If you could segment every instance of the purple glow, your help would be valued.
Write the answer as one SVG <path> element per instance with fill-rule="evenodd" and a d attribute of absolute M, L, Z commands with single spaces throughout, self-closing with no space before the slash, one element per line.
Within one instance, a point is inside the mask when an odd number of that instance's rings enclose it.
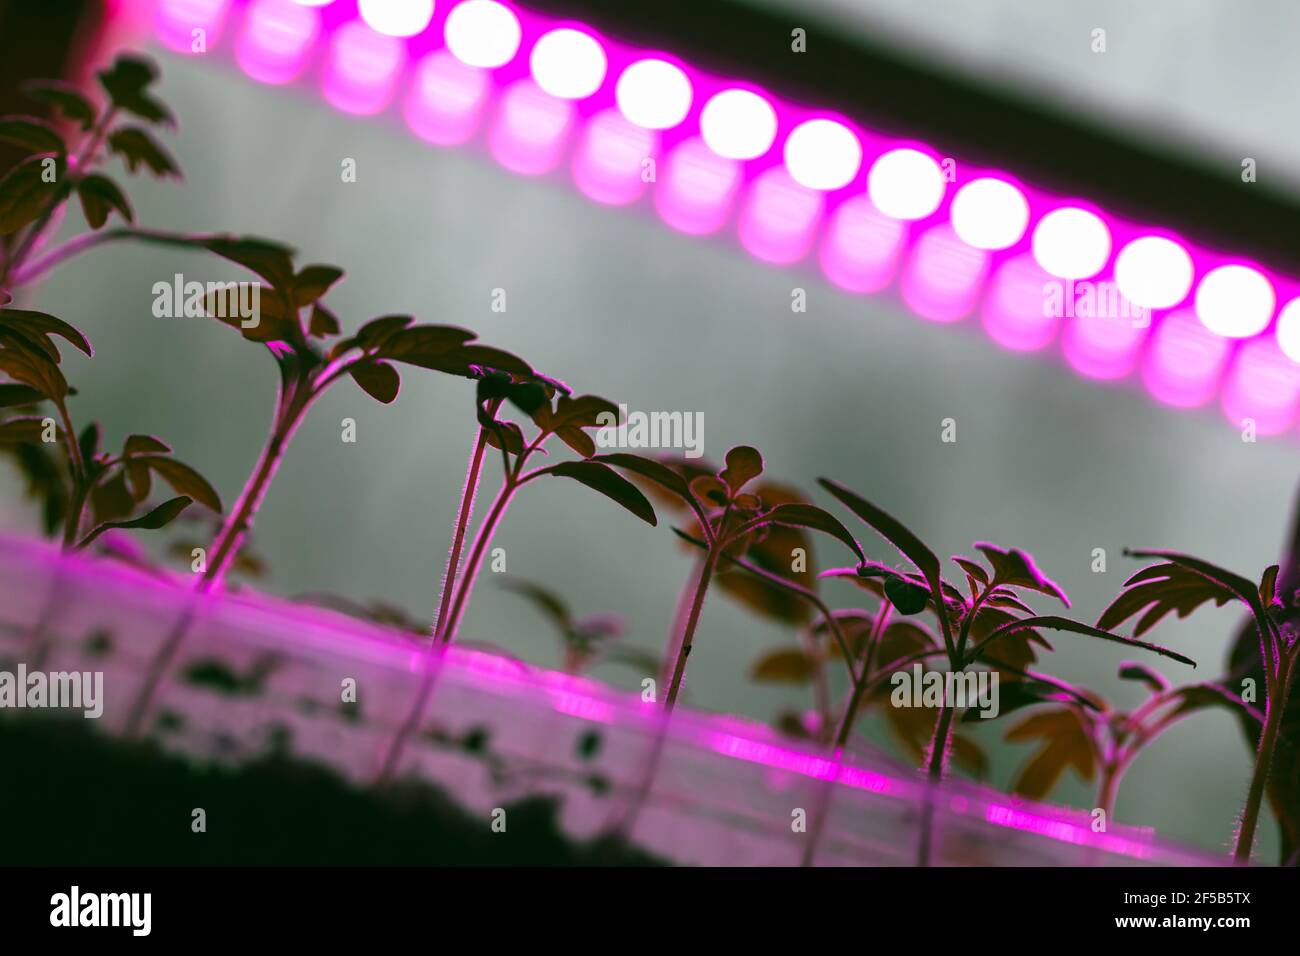
<path fill-rule="evenodd" d="M 1231 349 L 1228 341 L 1206 329 L 1194 314 L 1187 310 L 1169 314 L 1157 328 L 1142 365 L 1142 378 L 1148 390 L 1158 401 L 1175 407 L 1186 408 L 1198 407 L 1209 402 L 1217 392 Z"/>
<path fill-rule="evenodd" d="M 1049 274 L 1029 255 L 1022 255 L 1005 262 L 996 272 L 982 311 L 983 324 L 991 337 L 1006 348 L 1018 351 L 1032 351 L 1045 348 L 1055 339 L 1062 319 L 1053 306 L 1050 290 L 1061 284 L 1059 279 Z"/>
<path fill-rule="evenodd" d="M 839 287 L 853 293 L 873 293 L 885 288 L 893 280 L 905 245 L 907 230 L 904 224 L 883 214 L 864 195 L 848 199 L 838 207 L 832 217 L 821 251 L 821 265 L 826 276 Z"/>
<path fill-rule="evenodd" d="M 490 151 L 500 164 L 511 171 L 525 175 L 540 175 L 551 171 L 561 163 L 575 120 L 575 109 L 569 101 L 554 97 L 540 89 L 531 78 L 517 80 L 502 96 L 490 135 Z"/>
<path fill-rule="evenodd" d="M 498 163 L 516 173 L 541 176 L 567 164 L 581 193 L 611 207 L 649 201 L 670 228 L 694 236 L 733 230 L 741 246 L 760 261 L 786 267 L 805 260 L 815 248 L 827 280 L 852 294 L 878 293 L 894 285 L 906 306 L 933 322 L 954 322 L 977 310 L 991 338 L 1018 352 L 1044 350 L 1058 339 L 1064 363 L 1085 377 L 1108 381 L 1139 379 L 1159 402 L 1187 408 L 1216 399 L 1234 409 L 1250 391 L 1252 405 L 1290 407 L 1289 377 L 1267 374 L 1258 385 L 1220 394 L 1233 344 L 1278 336 L 1286 351 L 1300 358 L 1300 312 L 1276 312 L 1300 292 L 1297 282 L 1182 239 L 1156 224 L 1129 222 L 1082 200 L 1056 196 L 997 170 L 983 172 L 924 143 L 903 143 L 862 128 L 851 119 L 780 99 L 739 78 L 714 76 L 670 55 L 597 35 L 586 24 L 554 20 L 502 0 L 370 0 L 329 4 L 283 0 L 151 0 L 156 37 L 168 48 L 185 54 L 214 51 L 230 32 L 233 57 L 247 74 L 265 83 L 318 82 L 331 105 L 358 116 L 382 113 L 400 96 L 406 125 L 422 140 L 443 146 L 480 140 Z M 1154 332 L 1075 312 L 1043 313 L 1043 281 L 1113 283 L 1134 303 L 1148 307 Z M 1208 338 L 1168 318 L 1196 312 Z"/>
<path fill-rule="evenodd" d="M 319 16 L 315 9 L 287 0 L 258 0 L 250 7 L 236 46 L 236 58 L 244 72 L 258 81 L 270 84 L 283 84 L 295 80 L 303 71 L 320 31 Z"/>
<path fill-rule="evenodd" d="M 666 223 L 681 232 L 694 235 L 704 235 L 718 231 L 729 221 L 741 184 L 741 169 L 737 162 L 718 156 L 700 137 L 693 137 L 677 145 L 667 158 L 663 180 L 654 194 L 655 207 Z"/>
<path fill-rule="evenodd" d="M 155 10 L 154 26 L 159 41 L 170 50 L 184 54 L 205 52 L 195 47 L 201 39 L 204 49 L 211 49 L 219 43 L 230 6 L 230 0 L 160 0 Z"/>
<path fill-rule="evenodd" d="M 772 166 L 753 182 L 741 210 L 738 231 L 741 245 L 758 259 L 775 264 L 791 264 L 804 258 L 814 244 L 823 215 L 824 200 L 820 191 L 799 185 L 782 166 Z"/>
<path fill-rule="evenodd" d="M 490 85 L 488 77 L 482 70 L 464 65 L 444 50 L 439 50 L 427 55 L 417 67 L 415 79 L 408 93 L 403 110 L 407 126 L 420 138 L 438 145 L 448 146 L 462 144 L 473 136 L 478 127 L 483 109 L 489 97 Z"/>
<path fill-rule="evenodd" d="M 1090 827 L 1061 820 L 1046 819 L 1010 806 L 994 804 L 988 807 L 985 814 L 987 820 L 996 825 L 1036 834 L 1073 844 L 1097 846 L 1105 851 L 1147 860 L 1151 855 L 1151 846 L 1140 842 L 1104 833 L 1094 833 Z"/>
<path fill-rule="evenodd" d="M 340 28 L 332 38 L 323 83 L 325 98 L 338 109 L 356 115 L 373 115 L 386 109 L 395 95 L 397 82 L 406 58 L 405 47 L 400 40 L 376 32 L 360 22 L 353 21 Z"/>
<path fill-rule="evenodd" d="M 937 322 L 954 322 L 963 318 L 973 310 L 983 289 L 989 263 L 989 253 L 971 246 L 961 240 L 947 222 L 926 230 L 913 247 L 901 281 L 902 297 L 912 310 L 922 317 Z"/>
<path fill-rule="evenodd" d="M 1300 407 L 1300 366 L 1285 356 L 1274 342 L 1265 337 L 1244 344 L 1239 350 L 1223 387 L 1222 406 L 1225 416 L 1234 426 L 1241 427 L 1246 419 L 1254 421 L 1256 435 L 1274 435 L 1287 431 L 1295 425 Z"/>

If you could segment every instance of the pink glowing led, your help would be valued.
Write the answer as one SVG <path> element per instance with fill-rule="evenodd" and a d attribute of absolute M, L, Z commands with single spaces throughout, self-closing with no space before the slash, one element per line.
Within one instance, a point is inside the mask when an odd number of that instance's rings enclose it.
<path fill-rule="evenodd" d="M 906 225 L 881 213 L 866 196 L 857 196 L 844 201 L 832 215 L 821 250 L 821 265 L 826 276 L 839 287 L 853 293 L 875 293 L 888 286 L 896 274 L 906 239 Z"/>
<path fill-rule="evenodd" d="M 668 156 L 659 186 L 654 193 L 656 209 L 667 224 L 684 233 L 695 235 L 704 235 L 718 231 L 729 221 L 741 184 L 741 171 L 738 162 L 718 156 L 700 137 L 693 137 L 677 145 Z"/>
<path fill-rule="evenodd" d="M 319 14 L 314 9 L 286 0 L 256 0 L 248 9 L 236 47 L 236 58 L 243 70 L 254 79 L 270 84 L 283 84 L 295 80 L 303 71 L 320 32 Z"/>
<path fill-rule="evenodd" d="M 1212 400 L 1217 392 L 1231 352 L 1231 345 L 1223 338 L 1205 328 L 1191 311 L 1181 310 L 1167 315 L 1156 328 L 1143 360 L 1141 372 L 1143 381 L 1151 395 L 1164 404 L 1182 408 L 1198 407 Z"/>
<path fill-rule="evenodd" d="M 230 6 L 230 0 L 160 0 L 155 9 L 154 24 L 157 37 L 162 44 L 175 52 L 201 54 L 216 46 L 220 40 Z"/>
<path fill-rule="evenodd" d="M 936 322 L 953 322 L 962 319 L 974 309 L 982 292 L 989 265 L 989 253 L 972 247 L 960 239 L 948 223 L 942 223 L 927 230 L 913 246 L 901 279 L 901 292 L 904 300 L 912 310 L 922 317 Z"/>
<path fill-rule="evenodd" d="M 658 134 L 627 120 L 618 110 L 608 109 L 593 117 L 586 127 L 573 159 L 573 173 L 575 184 L 589 198 L 606 205 L 625 205 L 638 200 L 648 187 L 647 162 L 655 159 L 658 148 Z"/>
<path fill-rule="evenodd" d="M 663 52 L 645 50 L 498 0 L 152 0 L 154 29 L 161 44 L 182 53 L 215 52 L 227 33 L 235 38 L 229 52 L 248 76 L 277 85 L 317 75 L 327 101 L 358 116 L 383 113 L 399 97 L 404 121 L 418 138 L 444 146 L 479 140 L 502 167 L 535 176 L 568 164 L 579 191 L 600 203 L 623 206 L 647 199 L 668 226 L 693 236 L 733 229 L 742 247 L 763 262 L 791 266 L 815 251 L 827 280 L 851 294 L 878 293 L 894 284 L 906 306 L 930 321 L 953 322 L 975 311 L 993 340 L 1017 351 L 1041 350 L 1057 340 L 1067 365 L 1098 381 L 1139 377 L 1157 401 L 1185 408 L 1220 398 L 1225 408 L 1264 407 L 1260 421 L 1283 420 L 1290 405 L 1290 378 L 1264 359 L 1275 350 L 1243 348 L 1231 375 L 1224 378 L 1236 344 L 1268 340 L 1300 367 L 1300 307 L 1294 282 L 1183 240 L 1152 224 L 1126 222 L 1083 201 L 1063 199 L 998 172 L 966 174 L 950 189 L 942 152 L 886 140 L 844 118 L 772 96 L 743 80 L 712 76 Z M 1123 307 L 1143 306 L 1145 314 L 1110 317 L 1114 309 L 1084 309 L 1087 296 L 1111 303 L 1117 290 Z"/>
<path fill-rule="evenodd" d="M 561 163 L 575 120 L 575 109 L 569 101 L 554 97 L 540 89 L 530 77 L 515 82 L 502 96 L 490 135 L 490 151 L 500 164 L 509 170 L 525 175 L 539 175 L 549 172 Z"/>
<path fill-rule="evenodd" d="M 426 55 L 417 68 L 403 107 L 404 117 L 409 128 L 420 138 L 437 145 L 450 146 L 465 142 L 475 133 L 489 95 L 490 85 L 487 74 L 479 69 L 467 66 L 442 49 Z"/>
<path fill-rule="evenodd" d="M 780 165 L 768 169 L 753 182 L 743 204 L 738 225 L 738 236 L 743 247 L 758 259 L 775 264 L 791 264 L 804 258 L 813 247 L 823 215 L 825 201 L 820 191 L 800 184 Z"/>
<path fill-rule="evenodd" d="M 372 115 L 383 111 L 392 101 L 406 57 L 405 47 L 400 40 L 374 31 L 360 21 L 351 21 L 333 34 L 323 80 L 323 89 L 326 99 L 339 110 L 358 115 Z"/>
<path fill-rule="evenodd" d="M 1252 422 L 1256 434 L 1261 436 L 1281 434 L 1295 427 L 1300 406 L 1300 366 L 1285 356 L 1274 341 L 1265 337 L 1245 343 L 1238 350 L 1222 390 L 1221 406 L 1226 418 L 1236 427 L 1243 428 Z"/>
<path fill-rule="evenodd" d="M 1100 380 L 1114 380 L 1126 377 L 1137 367 L 1143 345 L 1149 332 L 1151 319 L 1149 314 L 1143 315 L 1135 309 L 1120 308 L 1116 310 L 1104 309 L 1079 313 L 1067 320 L 1062 342 L 1062 350 L 1069 365 L 1085 376 Z"/>
<path fill-rule="evenodd" d="M 1043 269 L 1032 255 L 1021 255 L 1008 260 L 995 272 L 982 311 L 982 319 L 985 329 L 994 340 L 1005 347 L 1017 351 L 1034 351 L 1047 347 L 1056 337 L 1063 315 L 1056 305 L 1055 291 L 1060 282 Z"/>

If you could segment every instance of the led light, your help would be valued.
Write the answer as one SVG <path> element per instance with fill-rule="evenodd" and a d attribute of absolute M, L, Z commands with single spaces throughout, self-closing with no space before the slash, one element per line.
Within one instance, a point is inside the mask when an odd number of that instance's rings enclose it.
<path fill-rule="evenodd" d="M 1131 373 L 1136 366 L 1150 327 L 1150 316 L 1123 314 L 1128 310 L 1122 309 L 1113 312 L 1107 309 L 1088 313 L 1077 312 L 1063 334 L 1062 347 L 1066 360 L 1075 370 L 1088 377 L 1103 380 L 1121 379 Z"/>
<path fill-rule="evenodd" d="M 494 0 L 467 0 L 453 8 L 447 18 L 445 32 L 447 46 L 456 57 L 468 65 L 484 68 L 497 68 L 509 62 L 515 55 L 520 45 L 521 29 L 518 19 L 512 11 Z"/>
<path fill-rule="evenodd" d="M 1015 245 L 1023 236 L 1028 225 L 1029 207 L 1021 191 L 1009 183 L 995 178 L 981 178 L 964 185 L 957 193 L 953 200 L 950 213 L 953 227 L 957 235 L 968 244 L 978 249 L 999 250 Z"/>
<path fill-rule="evenodd" d="M 1032 242 L 1034 258 L 1045 271 L 1060 278 L 1084 279 L 1097 274 L 1104 266 L 1109 256 L 1111 245 L 1110 233 L 1105 224 L 1093 213 L 1074 207 L 1065 207 L 1050 212 L 1040 220 L 1034 232 Z"/>
<path fill-rule="evenodd" d="M 1163 309 L 1175 306 L 1182 302 L 1191 288 L 1193 277 L 1193 265 L 1190 257 L 1181 245 L 1166 238 L 1155 236 L 1146 236 L 1130 242 L 1118 254 L 1114 268 L 1115 279 L 1121 293 L 1132 303 L 1152 309 Z"/>
<path fill-rule="evenodd" d="M 1031 255 L 1019 255 L 1004 262 L 994 275 L 981 312 L 983 324 L 991 337 L 1006 348 L 1023 352 L 1039 350 L 1051 344 L 1055 339 L 1063 318 L 1061 309 L 1056 308 L 1044 291 L 1052 279 Z"/>
<path fill-rule="evenodd" d="M 1196 292 L 1195 310 L 1202 323 L 1210 330 L 1229 338 L 1242 338 L 1254 336 L 1264 330 L 1272 317 L 1275 301 L 1275 294 L 1269 281 L 1254 269 L 1239 265 L 1228 265 L 1214 269 L 1202 278 Z"/>
<path fill-rule="evenodd" d="M 654 194 L 656 209 L 667 224 L 682 232 L 693 235 L 703 235 L 715 232 L 727 222 L 741 183 L 740 169 L 737 162 L 719 156 L 708 147 L 701 138 L 693 137 L 677 145 L 668 157 L 666 173 Z"/>
<path fill-rule="evenodd" d="M 595 93 L 604 81 L 607 68 L 607 61 L 603 48 L 593 37 L 574 29 L 563 28 L 549 31 L 537 41 L 531 53 L 530 66 L 534 80 L 542 90 L 556 97 L 567 99 L 583 99 Z"/>
<path fill-rule="evenodd" d="M 810 189 L 831 190 L 842 188 L 856 176 L 861 165 L 862 153 L 858 139 L 848 128 L 837 122 L 825 119 L 813 119 L 800 124 L 789 134 L 784 147 L 784 161 L 791 177 L 797 183 Z"/>
<path fill-rule="evenodd" d="M 308 53 L 319 35 L 319 15 L 311 9 L 282 0 L 257 0 L 248 10 L 243 31 L 236 46 L 236 59 L 248 75 L 262 82 L 277 84 L 290 82 L 302 72 Z"/>
<path fill-rule="evenodd" d="M 1283 354 L 1272 339 L 1260 338 L 1241 345 L 1222 390 L 1221 407 L 1228 421 L 1240 429 L 1249 420 L 1257 435 L 1276 435 L 1294 427 L 1300 407 L 1300 368 Z"/>
<path fill-rule="evenodd" d="M 1300 298 L 1296 298 L 1287 304 L 1282 310 L 1278 318 L 1276 332 L 1277 342 L 1282 352 L 1294 362 L 1300 363 Z"/>
<path fill-rule="evenodd" d="M 849 292 L 862 293 L 878 292 L 890 283 L 897 269 L 906 236 L 905 226 L 897 220 L 884 216 L 864 194 L 851 198 L 840 204 L 833 215 L 821 249 L 821 263 L 824 272 L 833 283 Z"/>
<path fill-rule="evenodd" d="M 632 64 L 620 75 L 616 88 L 616 98 L 619 108 L 627 120 L 646 129 L 668 129 L 681 123 L 689 111 L 693 96 L 692 84 L 681 69 L 665 61 L 657 59 L 643 59 Z"/>
<path fill-rule="evenodd" d="M 322 83 L 326 99 L 337 108 L 356 115 L 373 115 L 385 109 L 392 100 L 405 58 L 405 45 L 397 39 L 374 31 L 359 21 L 351 21 L 334 33 Z"/>
<path fill-rule="evenodd" d="M 333 0 L 292 0 L 292 2 L 300 6 L 315 7 L 321 7 L 326 6 L 335 1 Z"/>
<path fill-rule="evenodd" d="M 395 37 L 409 37 L 420 33 L 430 24 L 435 6 L 434 0 L 359 0 L 358 5 L 361 17 L 371 28 L 380 33 Z"/>
<path fill-rule="evenodd" d="M 1190 311 L 1178 311 L 1169 314 L 1158 327 L 1143 360 L 1142 378 L 1150 394 L 1162 403 L 1181 408 L 1198 407 L 1209 401 L 1218 390 L 1231 348 L 1228 341 L 1206 329 Z"/>
<path fill-rule="evenodd" d="M 921 317 L 938 322 L 953 322 L 962 319 L 973 309 L 983 288 L 990 257 L 986 251 L 975 249 L 958 238 L 949 223 L 940 223 L 927 230 L 913 247 L 901 281 L 901 293 L 905 302 Z"/>
<path fill-rule="evenodd" d="M 758 259 L 766 262 L 787 265 L 801 260 L 811 249 L 823 216 L 825 200 L 820 192 L 797 183 L 784 166 L 773 166 L 762 173 L 750 186 L 739 217 L 738 235 L 743 247 Z"/>
<path fill-rule="evenodd" d="M 187 53 L 204 52 L 195 48 L 195 31 L 202 31 L 206 51 L 214 48 L 219 40 L 230 5 L 230 0 L 161 0 L 155 10 L 155 28 L 162 44 L 175 52 Z"/>
<path fill-rule="evenodd" d="M 744 89 L 729 89 L 715 95 L 704 106 L 700 119 L 701 133 L 704 140 L 713 151 L 724 158 L 744 160 L 753 159 L 767 152 L 774 142 L 777 129 L 777 118 L 772 106 L 761 96 Z"/>
<path fill-rule="evenodd" d="M 885 153 L 874 162 L 868 175 L 868 193 L 873 203 L 884 213 L 893 218 L 906 221 L 922 219 L 933 213 L 941 203 L 946 189 L 946 182 L 942 171 L 933 158 L 915 149 L 901 148 Z"/>
<path fill-rule="evenodd" d="M 573 162 L 573 178 L 580 191 L 595 201 L 608 205 L 624 205 L 635 201 L 646 191 L 647 183 L 642 174 L 645 161 L 654 157 L 658 149 L 658 134 L 632 123 L 617 110 L 607 109 L 592 117 L 575 152 Z"/>
<path fill-rule="evenodd" d="M 548 172 L 559 164 L 573 124 L 575 107 L 567 101 L 553 97 L 538 88 L 531 78 L 526 77 L 515 82 L 502 96 L 490 137 L 490 149 L 494 157 L 506 168 L 523 175 L 540 175 Z"/>
<path fill-rule="evenodd" d="M 489 93 L 489 75 L 479 69 L 465 65 L 443 48 L 426 56 L 418 67 L 405 102 L 404 115 L 408 125 L 416 135 L 427 141 L 440 145 L 456 145 L 469 139 L 476 130 Z"/>

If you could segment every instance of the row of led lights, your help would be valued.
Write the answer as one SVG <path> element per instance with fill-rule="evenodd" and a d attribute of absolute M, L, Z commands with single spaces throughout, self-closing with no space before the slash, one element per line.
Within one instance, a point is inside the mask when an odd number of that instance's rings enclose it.
<path fill-rule="evenodd" d="M 1269 278 L 1249 264 L 1217 265 L 1195 281 L 1195 266 L 1186 246 L 1172 237 L 1151 234 L 1130 239 L 1116 254 L 1112 269 L 1115 284 L 1129 304 L 1151 310 L 1175 310 L 1195 291 L 1193 311 L 1205 329 L 1227 340 L 1255 338 L 1267 330 L 1275 315 L 1277 295 Z M 984 255 L 1017 247 L 1030 230 L 1031 208 L 1025 193 L 1015 184 L 997 176 L 983 176 L 958 187 L 948 208 L 950 230 L 962 243 Z M 872 162 L 865 178 L 871 213 L 901 225 L 931 218 L 947 198 L 948 180 L 938 160 L 921 148 L 887 149 Z M 1034 224 L 1029 244 L 1033 260 L 1046 275 L 1064 280 L 1086 280 L 1099 275 L 1111 260 L 1113 233 L 1100 216 L 1079 206 L 1065 204 L 1046 213 Z M 863 165 L 863 143 L 849 125 L 817 116 L 792 127 L 782 145 L 783 173 L 800 189 L 820 195 L 843 189 L 856 179 Z M 733 87 L 712 94 L 699 112 L 699 137 L 708 150 L 726 162 L 745 162 L 766 156 L 776 144 L 779 121 L 771 99 L 753 89 Z M 620 118 L 633 127 L 658 133 L 679 127 L 690 113 L 696 90 L 681 66 L 649 55 L 626 64 L 613 86 Z M 537 88 L 559 101 L 578 102 L 593 96 L 606 82 L 609 64 L 602 42 L 584 30 L 561 26 L 542 33 L 529 52 L 528 71 Z M 493 70 L 510 64 L 520 52 L 523 33 L 517 14 L 497 0 L 461 0 L 446 14 L 443 33 L 447 52 L 472 72 Z M 321 27 L 314 7 L 326 7 L 336 0 L 252 0 L 247 23 L 255 25 L 260 50 L 294 64 L 316 40 Z M 355 0 L 361 21 L 346 25 L 372 37 L 403 38 L 419 36 L 433 23 L 434 0 Z M 230 0 L 162 0 L 175 23 L 219 22 Z M 1277 312 L 1275 342 L 1285 357 L 1300 364 L 1300 297 Z M 436 92 L 454 97 L 458 91 L 449 74 L 434 76 Z M 352 51 L 352 60 L 372 61 L 383 49 L 362 44 Z"/>

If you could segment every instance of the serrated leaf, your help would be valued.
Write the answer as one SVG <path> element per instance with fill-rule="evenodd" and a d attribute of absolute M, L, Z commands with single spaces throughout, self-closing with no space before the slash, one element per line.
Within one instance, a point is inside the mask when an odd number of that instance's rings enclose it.
<path fill-rule="evenodd" d="M 0 182 L 0 235 L 10 234 L 26 226 L 38 218 L 51 204 L 60 200 L 66 195 L 65 188 L 66 160 L 62 157 L 47 154 L 29 157 L 9 171 Z M 52 182 L 45 179 L 46 159 L 55 161 L 55 177 Z"/>
<path fill-rule="evenodd" d="M 120 127 L 108 135 L 107 144 L 109 151 L 123 158 L 129 173 L 133 174 L 141 167 L 147 168 L 155 177 L 162 178 L 171 177 L 179 179 L 182 175 L 179 166 L 172 155 L 147 131 L 139 127 Z"/>
<path fill-rule="evenodd" d="M 58 335 L 89 357 L 93 357 L 93 348 L 84 334 L 70 324 L 54 316 L 38 311 L 5 308 L 0 310 L 0 327 L 6 326 L 26 333 L 30 336 L 39 335 Z"/>
<path fill-rule="evenodd" d="M 651 504 L 637 488 L 610 467 L 590 460 L 564 462 L 544 469 L 542 473 L 571 478 L 599 492 L 619 504 L 641 520 L 652 526 L 657 525 L 657 518 Z"/>
<path fill-rule="evenodd" d="M 197 244 L 219 256 L 240 265 L 265 279 L 275 290 L 285 290 L 291 287 L 294 274 L 292 261 L 294 253 L 292 248 L 279 243 L 251 236 L 241 237 L 218 236 L 199 239 Z"/>
<path fill-rule="evenodd" d="M 1040 616 L 1016 620 L 998 628 L 986 641 L 990 644 L 996 642 L 1000 637 L 1015 631 L 1027 628 L 1034 629 L 1047 629 L 1075 633 L 1146 650 L 1195 667 L 1197 662 L 1188 657 L 1165 647 L 1121 636 L 1102 629 L 1065 618 L 1053 616 Z"/>
<path fill-rule="evenodd" d="M 1068 608 L 1070 604 L 1068 597 L 1060 587 L 1037 568 L 1032 557 L 1019 549 L 1005 549 L 988 542 L 975 542 L 974 547 L 984 554 L 993 569 L 993 580 L 999 584 L 1028 589 L 1055 597 Z"/>
<path fill-rule="evenodd" d="M 312 308 L 309 324 L 309 334 L 319 338 L 336 335 L 340 332 L 340 325 L 336 316 L 322 305 L 315 303 Z"/>
<path fill-rule="evenodd" d="M 814 505 L 797 502 L 777 504 L 763 516 L 772 523 L 780 525 L 805 528 L 822 532 L 838 539 L 856 555 L 861 562 L 866 562 L 866 557 L 856 540 L 840 521 L 828 512 Z"/>
<path fill-rule="evenodd" d="M 124 444 L 124 454 L 128 456 L 151 454 L 166 455 L 171 453 L 172 449 L 165 443 L 154 436 L 134 434 L 128 437 Z"/>
<path fill-rule="evenodd" d="M 1111 630 L 1142 611 L 1142 616 L 1133 628 L 1133 636 L 1140 636 L 1153 627 L 1169 613 L 1176 613 L 1179 618 L 1184 618 L 1209 600 L 1220 606 L 1235 598 L 1232 590 L 1178 564 L 1170 562 L 1146 567 L 1125 581 L 1125 588 L 1103 612 L 1096 623 L 1098 627 Z"/>
<path fill-rule="evenodd" d="M 115 210 L 129 223 L 134 223 L 134 214 L 126 197 L 118 186 L 109 178 L 100 174 L 88 174 L 75 185 L 86 220 L 93 230 L 97 230 L 105 224 L 110 213 Z"/>
<path fill-rule="evenodd" d="M 1008 731 L 1007 739 L 1013 741 L 1044 740 L 1043 744 L 1024 766 L 1013 784 L 1013 792 L 1034 800 L 1045 800 L 1066 769 L 1072 768 L 1085 780 L 1091 780 L 1095 772 L 1096 758 L 1093 739 L 1077 711 L 1069 706 L 1032 715 Z"/>
<path fill-rule="evenodd" d="M 39 80 L 26 82 L 22 88 L 32 99 L 50 104 L 62 112 L 65 117 L 79 124 L 83 130 L 88 130 L 94 125 L 97 113 L 94 104 L 75 87 L 55 80 Z"/>
<path fill-rule="evenodd" d="M 157 69 L 151 61 L 133 55 L 120 55 L 109 68 L 98 73 L 100 83 L 115 107 L 152 122 L 174 124 L 174 120 L 169 109 L 147 91 L 157 79 Z"/>
<path fill-rule="evenodd" d="M 296 304 L 300 307 L 314 303 L 328 292 L 330 288 L 344 276 L 344 270 L 328 265 L 307 265 L 293 279 L 293 295 Z"/>
<path fill-rule="evenodd" d="M 33 153 L 46 153 L 65 154 L 67 150 L 62 137 L 52 125 L 45 121 L 33 117 L 5 116 L 0 118 L 0 139 L 23 147 Z"/>
<path fill-rule="evenodd" d="M 350 368 L 349 373 L 355 382 L 374 399 L 385 404 L 393 402 L 399 394 L 401 382 L 399 373 L 389 363 L 377 361 L 366 361 Z"/>

